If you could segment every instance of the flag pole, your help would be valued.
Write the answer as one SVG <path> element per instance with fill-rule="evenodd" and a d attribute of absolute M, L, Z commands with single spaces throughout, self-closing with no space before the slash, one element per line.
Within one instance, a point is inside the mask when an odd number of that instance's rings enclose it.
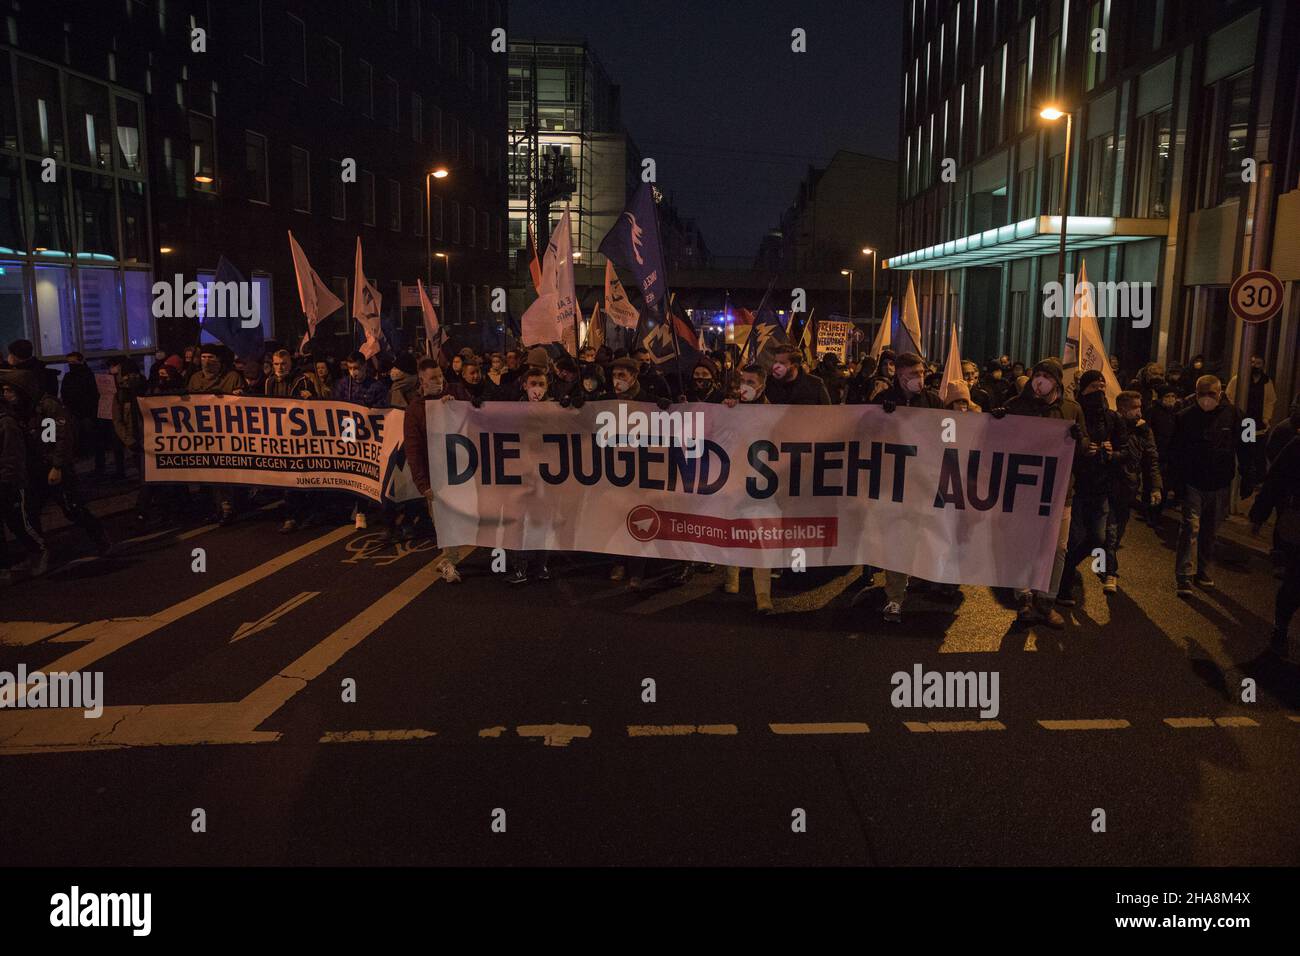
<path fill-rule="evenodd" d="M 656 236 L 659 248 L 660 262 L 664 271 L 664 316 L 669 326 L 673 344 L 678 389 L 675 397 L 682 397 L 684 393 L 680 351 L 677 332 L 672 313 L 672 304 L 673 296 L 669 290 L 667 261 L 664 253 L 662 237 L 663 233 L 662 218 L 659 213 L 659 203 L 655 202 Z M 651 198 L 654 203 L 655 186 L 651 184 Z"/>

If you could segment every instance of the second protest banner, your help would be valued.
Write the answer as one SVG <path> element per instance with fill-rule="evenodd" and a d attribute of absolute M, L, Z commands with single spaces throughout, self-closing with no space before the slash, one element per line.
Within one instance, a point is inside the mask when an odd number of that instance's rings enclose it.
<path fill-rule="evenodd" d="M 439 402 L 428 404 L 428 438 L 434 512 L 440 546 L 475 545 L 521 550 L 588 551 L 758 567 L 870 564 L 941 582 L 1048 589 L 1075 446 L 1066 422 L 903 408 L 887 414 L 881 406 L 798 407 L 683 404 L 662 412 L 650 404 L 595 402 L 574 410 L 552 404 Z"/>
<path fill-rule="evenodd" d="M 393 494 L 405 462 L 401 452 L 403 411 L 395 409 L 371 409 L 343 402 L 193 394 L 141 398 L 146 481 L 253 485 L 303 489 L 347 491 L 379 502 L 386 491 L 399 500 L 409 495 Z"/>

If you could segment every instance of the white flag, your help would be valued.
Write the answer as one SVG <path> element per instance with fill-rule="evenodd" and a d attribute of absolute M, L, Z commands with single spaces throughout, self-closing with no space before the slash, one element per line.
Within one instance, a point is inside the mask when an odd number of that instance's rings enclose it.
<path fill-rule="evenodd" d="M 1078 376 L 1084 371 L 1096 369 L 1103 374 L 1106 395 L 1112 407 L 1122 388 L 1110 365 L 1096 318 L 1092 284 L 1087 281 L 1086 262 L 1081 262 L 1079 276 L 1075 288 L 1063 359 L 1065 370 L 1064 381 L 1067 391 L 1071 391 Z"/>
<path fill-rule="evenodd" d="M 310 265 L 302 249 L 289 231 L 289 241 L 301 306 L 307 320 L 307 332 L 303 340 L 303 347 L 315 333 L 316 327 L 321 320 L 331 314 L 344 304 L 323 282 Z"/>
<path fill-rule="evenodd" d="M 959 352 L 958 334 L 955 322 L 951 331 L 950 344 L 940 391 L 940 400 L 946 406 L 952 399 L 949 387 L 954 383 L 964 383 L 964 378 L 961 366 L 961 358 Z"/>
<path fill-rule="evenodd" d="M 901 319 L 901 326 L 900 333 L 905 333 L 911 342 L 906 342 L 901 338 L 894 348 L 896 352 L 912 351 L 924 358 L 917 302 L 912 279 L 909 274 L 908 286 L 905 293 Z"/>
<path fill-rule="evenodd" d="M 366 338 L 361 350 L 367 358 L 378 352 L 381 332 L 381 314 L 382 296 L 365 276 L 363 270 L 361 242 L 358 236 L 356 248 L 352 314 L 363 328 Z"/>
<path fill-rule="evenodd" d="M 441 344 L 442 334 L 436 313 L 421 280 L 417 278 L 417 285 L 424 326 L 428 343 L 427 347 L 431 355 Z"/>
<path fill-rule="evenodd" d="M 576 297 L 571 249 L 570 218 L 567 209 L 557 223 L 549 241 L 543 260 L 539 296 L 527 309 L 521 318 L 521 335 L 526 345 L 550 344 L 573 339 L 576 315 Z"/>
<path fill-rule="evenodd" d="M 612 263 L 607 258 L 605 278 L 605 311 L 617 327 L 632 330 L 636 329 L 640 315 L 628 300 L 625 290 L 619 279 Z"/>

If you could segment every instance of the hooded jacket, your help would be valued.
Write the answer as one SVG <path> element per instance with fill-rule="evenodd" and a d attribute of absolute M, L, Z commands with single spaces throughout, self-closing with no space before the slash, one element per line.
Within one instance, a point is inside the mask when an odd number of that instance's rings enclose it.
<path fill-rule="evenodd" d="M 25 430 L 16 413 L 7 403 L 0 401 L 0 489 L 7 492 L 24 489 L 27 485 L 28 465 L 28 453 Z"/>
<path fill-rule="evenodd" d="M 80 419 L 96 419 L 98 412 L 99 393 L 95 375 L 85 363 L 70 364 L 62 380 L 60 393 L 63 405 L 75 416 Z"/>

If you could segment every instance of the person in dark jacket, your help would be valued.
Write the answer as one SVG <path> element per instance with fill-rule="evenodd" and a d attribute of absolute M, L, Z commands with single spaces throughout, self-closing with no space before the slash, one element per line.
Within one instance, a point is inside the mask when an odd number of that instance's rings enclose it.
<path fill-rule="evenodd" d="M 81 494 L 75 466 L 76 432 L 75 422 L 56 397 L 44 391 L 44 383 L 49 380 L 34 370 L 4 373 L 4 383 L 14 394 L 13 404 L 19 420 L 25 424 L 29 458 L 28 479 L 33 500 L 31 514 L 34 524 L 39 528 L 39 517 L 45 503 L 52 500 L 58 505 L 69 522 L 83 528 L 100 554 L 106 554 L 112 545 L 100 523 L 86 505 Z"/>
<path fill-rule="evenodd" d="M 47 366 L 43 361 L 35 357 L 33 344 L 30 340 L 18 339 L 8 345 L 8 363 L 12 369 L 31 371 L 39 376 L 42 393 L 52 396 L 59 395 L 59 375 L 58 370 Z"/>
<path fill-rule="evenodd" d="M 638 348 L 633 352 L 631 357 L 639 366 L 638 381 L 641 389 L 649 400 L 654 401 L 661 399 L 673 400 L 672 389 L 667 379 L 655 366 L 649 350 L 645 348 Z"/>
<path fill-rule="evenodd" d="M 830 398 L 821 380 L 803 371 L 801 367 L 802 355 L 795 346 L 780 346 L 773 354 L 773 363 L 767 379 L 766 394 L 768 401 L 773 404 L 790 405 L 830 405 Z"/>
<path fill-rule="evenodd" d="M 268 397 L 285 398 L 295 397 L 295 385 L 298 377 L 294 374 L 292 355 L 287 349 L 278 349 L 271 357 L 271 375 L 264 380 L 262 394 Z"/>
<path fill-rule="evenodd" d="M 415 356 L 408 353 L 403 353 L 396 356 L 393 367 L 388 371 L 391 384 L 389 395 L 389 404 L 395 408 L 405 408 L 419 392 L 418 365 Z"/>
<path fill-rule="evenodd" d="M 860 361 L 856 371 L 848 382 L 846 393 L 846 404 L 868 404 L 875 394 L 874 382 L 877 363 L 875 358 L 866 354 Z"/>
<path fill-rule="evenodd" d="M 581 384 L 583 401 L 598 401 L 608 398 L 609 394 L 604 370 L 600 364 L 593 362 L 582 367 L 580 380 Z"/>
<path fill-rule="evenodd" d="M 1115 470 L 1107 515 L 1104 582 L 1103 592 L 1116 593 L 1118 589 L 1119 564 L 1117 556 L 1135 501 L 1152 509 L 1160 503 L 1163 489 L 1156 442 L 1150 425 L 1142 417 L 1141 395 L 1135 391 L 1124 391 L 1117 396 L 1116 407 L 1121 433 L 1115 444 L 1114 462 Z"/>
<path fill-rule="evenodd" d="M 1076 388 L 1084 420 L 1083 439 L 1084 457 L 1076 463 L 1073 472 L 1075 487 L 1072 501 L 1071 526 L 1064 563 L 1064 571 L 1057 597 L 1057 603 L 1068 608 L 1075 605 L 1074 589 L 1079 582 L 1078 564 L 1095 549 L 1102 549 L 1105 563 L 1102 572 L 1104 578 L 1110 575 L 1112 567 L 1106 548 L 1109 508 L 1118 464 L 1116 459 L 1123 444 L 1122 428 L 1117 413 L 1108 407 L 1103 372 L 1094 369 L 1083 372 L 1078 378 Z"/>
<path fill-rule="evenodd" d="M 904 353 L 895 360 L 896 372 L 893 383 L 873 400 L 873 404 L 885 405 L 887 411 L 892 411 L 891 406 L 917 407 L 939 409 L 943 409 L 943 404 L 936 390 L 923 387 L 926 374 L 924 359 L 914 353 Z"/>
<path fill-rule="evenodd" d="M 451 382 L 448 390 L 453 399 L 460 401 L 468 401 L 478 405 L 487 398 L 486 392 L 487 384 L 484 379 L 481 366 L 477 358 L 472 356 L 462 359 L 459 379 Z"/>
<path fill-rule="evenodd" d="M 822 358 L 813 374 L 821 380 L 826 389 L 831 404 L 837 405 L 845 403 L 847 387 L 847 381 L 840 364 L 838 356 L 833 353 L 826 353 Z"/>
<path fill-rule="evenodd" d="M 1079 404 L 1064 396 L 1062 365 L 1056 358 L 1047 358 L 1035 365 L 1024 389 L 1002 408 L 995 410 L 994 415 L 999 418 L 1007 414 L 1057 419 L 1072 422 L 1071 435 L 1077 439 L 1070 484 L 1058 539 L 1050 592 L 1032 592 L 1025 588 L 1016 592 L 1019 605 L 1019 619 L 1022 624 L 1043 623 L 1055 629 L 1064 628 L 1064 619 L 1052 605 L 1053 598 L 1058 594 L 1065 568 L 1066 550 L 1069 542 L 1074 481 L 1074 474 L 1087 454 L 1083 440 L 1084 418 Z"/>
<path fill-rule="evenodd" d="M 369 367 L 363 355 L 359 352 L 352 352 L 344 363 L 345 373 L 335 384 L 332 398 L 336 400 L 364 406 L 370 408 L 379 408 L 386 407 L 388 403 L 388 390 L 379 382 L 370 376 Z"/>
<path fill-rule="evenodd" d="M 77 429 L 78 448 L 87 451 L 96 447 L 99 400 L 99 391 L 95 376 L 85 361 L 82 353 L 75 351 L 68 353 L 68 371 L 64 374 L 60 388 L 60 398 L 64 406 L 73 416 Z M 101 467 L 103 462 L 102 450 L 99 455 Z"/>
<path fill-rule="evenodd" d="M 23 402 L 19 389 L 5 379 L 9 373 L 0 373 L 0 485 L 0 518 L 25 552 L 25 556 L 12 565 L 0 534 L 0 558 L 7 567 L 3 576 L 11 581 L 14 574 L 37 576 L 44 574 L 48 566 L 48 554 L 29 492 L 29 465 L 30 459 L 25 426 L 18 414 Z"/>
<path fill-rule="evenodd" d="M 1251 496 L 1254 482 L 1252 446 L 1242 440 L 1241 412 L 1224 398 L 1220 381 L 1215 375 L 1203 375 L 1196 382 L 1196 401 L 1177 415 L 1170 451 L 1172 477 L 1181 497 L 1182 509 L 1175 570 L 1176 592 L 1181 598 L 1192 596 L 1193 569 L 1196 584 L 1205 589 L 1214 588 L 1212 568 L 1217 531 L 1227 514 L 1230 503 L 1232 482 L 1240 471 L 1242 498 Z"/>
<path fill-rule="evenodd" d="M 558 402 L 567 403 L 581 392 L 580 371 L 579 365 L 574 358 L 566 354 L 554 361 L 554 374 L 549 386 L 549 399 Z M 527 400 L 521 384 L 520 393 L 511 400 Z"/>
<path fill-rule="evenodd" d="M 1259 534 L 1264 523 L 1276 511 L 1278 516 L 1275 534 L 1275 545 L 1282 555 L 1284 563 L 1283 578 L 1275 598 L 1274 625 L 1269 648 L 1280 657 L 1287 657 L 1289 626 L 1300 606 L 1300 438 L 1293 435 L 1271 460 L 1268 471 L 1249 515 L 1253 533 Z M 1292 405 L 1293 416 L 1300 408 L 1299 401 Z"/>
<path fill-rule="evenodd" d="M 714 365 L 708 359 L 701 359 L 692 371 L 687 397 L 688 401 L 715 404 L 720 403 L 725 396 L 724 391 L 718 384 Z"/>

